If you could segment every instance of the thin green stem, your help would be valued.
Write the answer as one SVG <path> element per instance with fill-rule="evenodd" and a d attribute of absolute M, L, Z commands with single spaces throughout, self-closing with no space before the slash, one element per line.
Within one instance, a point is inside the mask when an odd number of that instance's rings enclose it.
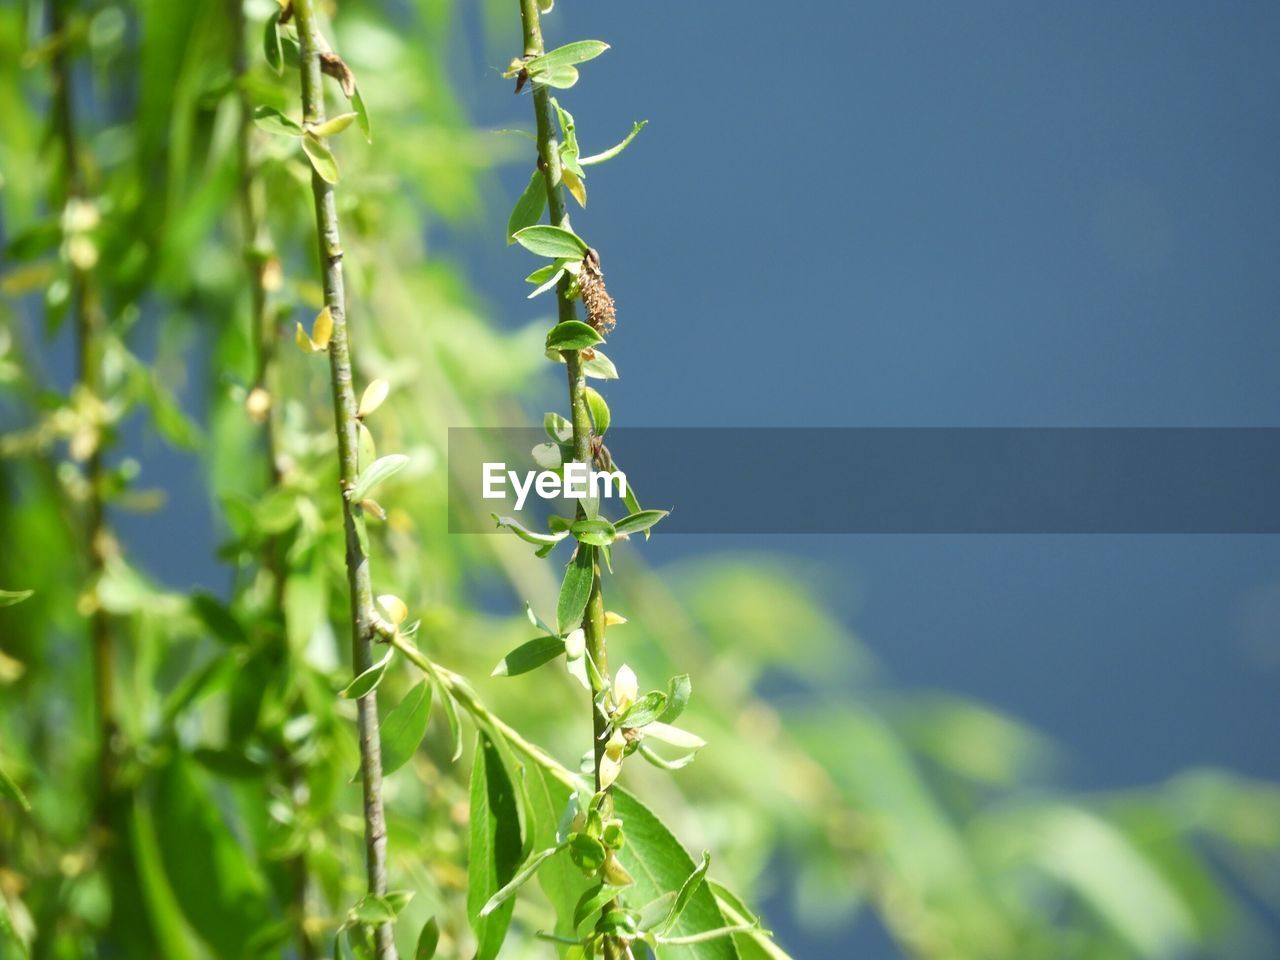
<path fill-rule="evenodd" d="M 354 672 L 358 675 L 372 665 L 377 632 L 368 557 L 365 548 L 365 521 L 361 507 L 348 498 L 358 478 L 357 440 L 357 401 L 354 389 L 343 280 L 343 258 L 334 188 L 312 170 L 312 186 L 326 306 L 332 318 L 332 334 L 328 347 L 339 462 L 339 480 L 342 496 L 351 615 Z M 370 894 L 383 895 L 387 892 L 387 837 L 382 795 L 382 769 L 376 695 L 372 692 L 357 701 L 359 743 L 361 756 L 365 829 L 367 887 Z M 293 0 L 300 44 L 300 66 L 304 125 L 313 126 L 326 120 L 320 56 L 322 45 L 313 0 Z M 382 924 L 373 930 L 377 960 L 397 960 L 392 924 Z"/>
<path fill-rule="evenodd" d="M 587 652 L 599 672 L 591 676 L 591 704 L 596 792 L 602 791 L 601 764 L 606 745 L 604 734 L 608 721 L 597 707 L 609 671 L 605 631 L 605 613 L 598 553 L 596 549 L 593 584 L 582 622 Z M 544 177 L 550 222 L 570 230 L 563 180 L 563 174 L 550 91 L 546 85 L 533 83 L 531 94 L 535 113 L 538 166 Z M 573 437 L 574 460 L 588 464 L 592 462 L 592 427 L 586 399 L 586 378 L 579 350 L 562 351 L 565 360 Z M 536 57 L 545 52 L 540 23 L 538 0 L 520 0 L 525 57 Z M 558 317 L 561 322 L 577 319 L 576 302 L 569 294 L 573 280 L 566 272 L 557 286 Z M 605 960 L 612 960 L 623 955 L 625 948 L 606 937 L 604 944 Z M 578 517 L 585 516 L 580 503 Z M 590 549 L 583 544 L 577 549 Z"/>
<path fill-rule="evenodd" d="M 490 728 L 564 784 L 574 790 L 581 789 L 582 783 L 575 774 L 490 711 L 463 677 L 431 660 L 409 640 L 397 634 L 390 639 L 390 643 L 425 674 L 443 687 L 477 722 Z"/>
<path fill-rule="evenodd" d="M 562 169 L 549 90 L 545 85 L 535 84 L 532 89 L 536 123 L 539 167 L 544 176 L 551 222 L 555 225 L 570 228 L 562 181 Z M 579 351 L 562 351 L 566 364 L 575 460 L 590 464 L 592 429 L 586 398 L 586 379 Z M 603 679 L 609 675 L 605 638 L 604 610 L 599 565 L 597 561 L 592 590 L 582 623 L 588 650 Z M 520 0 L 524 39 L 525 56 L 538 56 L 544 52 L 537 0 Z M 567 275 L 561 279 L 557 291 L 558 311 L 561 322 L 577 319 L 576 301 L 568 294 L 572 279 Z M 593 683 L 592 706 L 598 789 L 599 785 L 599 762 L 605 746 L 600 737 L 606 722 L 594 705 L 601 691 L 598 683 Z"/>
<path fill-rule="evenodd" d="M 96 600 L 88 617 L 95 692 L 95 718 L 99 737 L 97 821 L 102 828 L 108 827 L 115 777 L 118 728 L 114 703 L 114 665 L 112 631 L 108 614 Z M 62 201 L 64 208 L 86 196 L 73 103 L 71 56 L 66 16 L 67 0 L 51 0 L 51 26 L 55 39 L 52 56 L 54 127 L 62 154 Z M 71 311 L 75 319 L 76 378 L 81 397 L 79 403 L 87 416 L 97 417 L 101 408 L 101 334 L 105 323 L 90 271 L 71 257 L 70 262 Z M 95 424 L 86 463 L 87 497 L 85 524 L 89 581 L 96 584 L 115 545 L 106 522 L 104 490 L 103 437 L 100 424 Z"/>
<path fill-rule="evenodd" d="M 276 337 L 267 308 L 266 268 L 267 264 L 267 231 L 263 199 L 253 160 L 254 127 L 251 100 L 245 80 L 247 74 L 246 23 L 243 0 L 228 0 L 228 12 L 232 24 L 231 65 L 236 84 L 239 111 L 238 146 L 238 194 L 244 261 L 249 290 L 251 335 L 255 348 L 254 393 L 249 396 L 249 415 L 261 419 L 268 490 L 278 487 L 282 480 L 274 407 L 276 392 Z M 306 855 L 304 851 L 288 858 L 287 864 L 290 887 L 290 912 L 298 954 L 301 960 L 315 960 L 320 955 L 306 925 L 307 895 L 310 882 Z M 263 543 L 261 563 L 272 583 L 272 609 L 286 617 L 284 599 L 285 565 L 280 542 L 273 535 Z M 299 791 L 299 771 L 288 751 L 281 747 L 276 758 L 279 778 L 292 799 Z M 289 658 L 286 621 L 262 618 L 282 662 Z"/>

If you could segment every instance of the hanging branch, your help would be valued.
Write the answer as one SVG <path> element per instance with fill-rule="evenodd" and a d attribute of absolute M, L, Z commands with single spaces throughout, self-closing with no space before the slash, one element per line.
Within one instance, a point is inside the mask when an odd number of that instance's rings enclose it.
<path fill-rule="evenodd" d="M 250 335 L 254 348 L 254 383 L 244 402 L 248 417 L 261 424 L 267 489 L 274 490 L 282 484 L 281 453 L 275 413 L 277 336 L 268 308 L 267 272 L 270 262 L 270 239 L 267 228 L 261 185 L 257 179 L 252 147 L 255 134 L 252 104 L 246 81 L 249 60 L 246 48 L 246 20 L 243 0 L 228 0 L 229 15 L 233 26 L 230 53 L 239 111 L 239 125 L 237 133 L 238 197 L 242 249 L 250 301 Z M 315 960 L 319 954 L 306 925 L 307 893 L 310 882 L 306 852 L 290 855 L 286 861 L 290 885 L 290 913 L 300 960 Z M 287 619 L 285 598 L 286 564 L 279 539 L 273 535 L 266 538 L 261 549 L 261 566 L 268 573 L 272 590 L 272 608 Z M 299 771 L 289 751 L 279 748 L 275 757 L 281 781 L 291 798 L 296 798 L 299 786 Z M 289 658 L 287 620 L 266 617 L 261 620 L 282 660 Z"/>
<path fill-rule="evenodd" d="M 72 402 L 85 422 L 72 438 L 70 454 L 86 463 L 85 523 L 89 583 L 97 585 L 116 546 L 106 522 L 102 422 L 102 335 L 105 323 L 91 271 L 98 254 L 83 233 L 97 222 L 97 208 L 87 199 L 73 104 L 71 56 L 64 0 L 50 0 L 50 19 L 54 40 L 51 59 L 53 86 L 53 125 L 62 156 L 61 195 L 66 254 L 70 272 L 70 309 L 75 321 L 76 384 Z M 95 596 L 90 596 L 88 617 L 94 679 L 96 723 L 99 735 L 97 820 L 101 828 L 108 825 L 115 778 L 118 725 L 114 703 L 114 665 L 112 629 L 108 613 Z"/>
<path fill-rule="evenodd" d="M 616 856 L 624 843 L 625 824 L 618 815 L 612 789 L 626 757 L 640 750 L 644 736 L 669 736 L 694 751 L 702 742 L 661 722 L 678 716 L 689 696 L 688 677 L 673 678 L 668 694 L 655 690 L 640 698 L 635 673 L 625 664 L 611 675 L 606 640 L 607 625 L 626 621 L 605 611 L 601 567 L 611 567 L 610 551 L 615 540 L 645 532 L 666 515 L 661 511 L 643 511 L 623 480 L 628 515 L 615 524 L 603 516 L 597 495 L 579 499 L 573 519 L 553 518 L 551 534 L 534 534 L 508 518 L 495 518 L 547 554 L 559 540 L 572 536 L 575 543 L 559 595 L 555 630 L 542 625 L 552 636 L 535 640 L 509 655 L 497 672 L 512 676 L 563 651 L 570 670 L 588 687 L 592 720 L 593 796 L 577 798 L 582 829 L 564 844 L 582 871 L 597 880 L 596 894 L 583 908 L 597 921 L 588 943 L 608 960 L 630 957 L 633 940 L 660 935 L 637 926 L 618 892 L 634 882 Z M 586 206 L 585 165 L 607 161 L 625 148 L 642 124 L 617 146 L 594 157 L 581 157 L 573 117 L 550 95 L 553 88 L 571 88 L 578 80 L 577 65 L 601 55 L 609 46 L 595 39 L 575 42 L 547 53 L 541 34 L 539 0 L 520 0 L 524 55 L 512 62 L 506 76 L 515 78 L 517 92 L 529 85 L 536 121 L 537 167 L 508 224 L 509 240 L 553 261 L 527 278 L 540 285 L 534 294 L 556 286 L 558 324 L 547 334 L 547 353 L 566 364 L 570 419 L 551 413 L 543 422 L 552 441 L 547 452 L 566 464 L 613 471 L 612 457 L 603 442 L 611 416 L 604 398 L 587 384 L 587 377 L 614 378 L 618 372 L 597 347 L 616 324 L 615 305 L 605 286 L 600 256 L 571 229 L 565 193 Z M 537 868 L 535 861 L 485 907 L 491 911 Z M 583 300 L 586 322 L 580 321 L 576 300 Z M 545 206 L 550 224 L 538 223 Z M 663 764 L 656 754 L 645 752 L 647 758 Z"/>
<path fill-rule="evenodd" d="M 608 787 L 600 781 L 600 768 L 606 745 L 602 737 L 608 720 L 594 705 L 604 692 L 604 678 L 609 675 L 605 634 L 605 615 L 598 559 L 593 546 L 581 543 L 578 548 L 588 558 L 577 565 L 591 570 L 590 590 L 581 622 L 587 651 L 596 668 L 591 690 L 597 791 Z M 555 120 L 549 85 L 534 82 L 531 96 L 535 111 L 539 171 L 542 175 L 551 225 L 571 230 L 563 190 L 563 167 L 555 130 Z M 586 375 L 583 366 L 582 349 L 561 350 L 566 365 L 574 461 L 592 464 L 592 424 L 587 404 Z M 544 52 L 537 0 L 521 0 L 525 59 L 540 57 Z M 566 271 L 557 284 L 558 317 L 561 323 L 579 322 L 574 293 L 574 277 Z M 579 504 L 577 518 L 585 519 L 584 508 Z"/>
<path fill-rule="evenodd" d="M 362 491 L 370 486 L 372 477 L 361 477 L 358 457 L 360 413 L 354 390 L 343 280 L 343 260 L 334 187 L 338 170 L 327 145 L 327 135 L 342 130 L 355 116 L 326 121 L 322 74 L 337 75 L 348 97 L 355 97 L 354 81 L 341 59 L 327 48 L 318 28 L 313 0 L 294 0 L 291 8 L 298 27 L 303 114 L 303 147 L 312 164 L 312 185 L 325 303 L 311 339 L 314 348 L 327 350 L 329 356 L 343 508 L 347 568 L 350 596 L 354 672 L 358 677 L 374 665 L 373 646 L 380 638 L 380 621 L 373 604 Z M 382 795 L 382 766 L 376 693 L 372 689 L 357 698 L 365 828 L 367 887 L 370 896 L 381 897 L 387 893 L 387 837 Z M 392 923 L 382 922 L 372 928 L 377 960 L 397 960 Z"/>

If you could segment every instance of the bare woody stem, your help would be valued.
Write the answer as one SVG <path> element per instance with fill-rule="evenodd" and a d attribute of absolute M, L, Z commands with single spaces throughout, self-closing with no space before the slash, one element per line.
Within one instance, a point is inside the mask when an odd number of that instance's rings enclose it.
<path fill-rule="evenodd" d="M 598 552 L 596 554 L 593 584 L 582 621 L 587 653 L 597 668 L 591 672 L 591 703 L 596 792 L 601 790 L 600 769 L 605 749 L 607 720 L 597 708 L 604 680 L 609 674 L 605 630 L 605 615 Z M 545 84 L 533 83 L 531 93 L 535 113 L 538 166 L 545 180 L 550 223 L 571 230 L 564 193 L 562 167 L 549 88 Z M 586 397 L 586 378 L 579 350 L 562 351 L 566 366 L 575 461 L 590 464 L 592 460 L 592 427 Z M 520 0 L 525 58 L 539 56 L 545 52 L 540 23 L 538 0 Z M 558 320 L 562 322 L 579 319 L 576 304 L 569 292 L 573 279 L 566 273 L 557 286 Z M 620 954 L 618 946 L 606 938 L 604 948 L 606 960 L 612 960 Z M 580 503 L 577 516 L 585 516 Z M 596 549 L 579 544 L 578 549 Z"/>
<path fill-rule="evenodd" d="M 377 634 L 368 557 L 365 550 L 365 521 L 361 507 L 348 499 L 358 477 L 357 441 L 357 402 L 354 390 L 344 291 L 342 253 L 334 188 L 312 170 L 312 185 L 325 299 L 332 318 L 332 336 L 328 345 L 344 519 L 347 570 L 350 595 L 354 671 L 357 675 L 372 665 Z M 382 796 L 382 769 L 376 696 L 373 692 L 357 700 L 359 745 L 361 756 L 365 829 L 367 886 L 369 894 L 382 895 L 387 892 L 387 838 Z M 304 126 L 309 127 L 325 122 L 325 111 L 320 55 L 322 47 L 313 0 L 293 0 L 300 44 L 300 67 Z M 382 924 L 373 930 L 377 960 L 397 960 L 392 924 Z"/>
<path fill-rule="evenodd" d="M 115 777 L 118 726 L 115 713 L 112 632 L 108 613 L 95 601 L 88 619 L 94 676 L 96 722 L 99 734 L 97 823 L 104 828 L 108 825 Z M 52 57 L 54 126 L 62 153 L 63 173 L 62 200 L 65 205 L 85 197 L 73 103 L 71 57 L 65 13 L 69 0 L 51 0 L 51 28 L 55 37 Z M 101 336 L 104 320 L 90 272 L 71 260 L 71 308 L 75 321 L 76 376 L 85 409 L 96 417 L 101 397 Z M 98 429 L 86 465 L 88 489 L 85 522 L 89 581 L 94 584 L 100 577 L 114 544 L 106 523 L 103 474 L 102 435 Z"/>
<path fill-rule="evenodd" d="M 238 196 L 244 258 L 250 297 L 251 337 L 255 347 L 254 388 L 266 402 L 266 408 L 251 411 L 251 415 L 261 417 L 268 486 L 274 489 L 282 480 L 274 409 L 276 392 L 276 337 L 267 308 L 266 268 L 267 262 L 267 234 L 263 198 L 255 173 L 252 148 L 254 133 L 251 98 L 244 82 L 248 69 L 246 45 L 246 21 L 243 0 L 228 0 L 228 10 L 232 26 L 231 65 L 237 85 L 238 106 L 240 111 L 238 135 Z M 290 890 L 290 913 L 300 960 L 316 960 L 319 954 L 306 926 L 306 904 L 309 881 L 306 853 L 291 856 L 287 862 Z M 262 547 L 261 567 L 270 575 L 273 592 L 273 608 L 284 614 L 285 567 L 278 538 L 269 536 Z M 298 771 L 292 758 L 282 750 L 277 758 L 280 779 L 292 797 L 298 788 Z M 282 622 L 270 618 L 265 622 L 281 658 L 288 658 L 287 631 Z"/>

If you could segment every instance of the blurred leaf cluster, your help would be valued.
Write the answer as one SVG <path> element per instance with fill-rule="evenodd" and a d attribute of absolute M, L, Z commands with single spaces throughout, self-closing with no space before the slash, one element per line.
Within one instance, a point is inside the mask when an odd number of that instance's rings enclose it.
<path fill-rule="evenodd" d="M 260 414 L 250 402 L 258 360 L 237 215 L 244 86 L 253 101 L 296 116 L 296 94 L 274 74 L 259 39 L 274 0 L 245 0 L 243 34 L 230 2 L 65 1 L 56 33 L 45 2 L 18 0 L 0 8 L 0 588 L 35 593 L 0 607 L 0 956 L 256 957 L 325 955 L 364 889 L 358 758 L 350 700 L 342 536 L 325 373 L 298 350 L 279 351 L 286 389 L 270 399 L 278 462 L 265 458 Z M 654 810 L 689 849 L 717 851 L 712 876 L 820 927 L 872 912 L 906 955 L 933 958 L 1275 956 L 1267 919 L 1280 904 L 1280 788 L 1205 770 L 1135 790 L 1079 797 L 1053 786 L 1052 746 L 1013 719 L 964 698 L 901 691 L 831 615 L 808 572 L 767 557 L 710 557 L 658 572 L 621 550 L 610 606 L 631 620 L 618 641 L 641 676 L 693 675 L 697 689 L 683 721 L 710 744 L 678 779 L 637 770 L 627 820 L 661 832 Z M 522 419 L 519 396 L 540 377 L 546 316 L 495 324 L 457 269 L 432 256 L 427 239 L 439 224 L 475 224 L 500 237 L 493 170 L 527 146 L 469 125 L 449 70 L 469 36 L 454 0 L 343 0 L 332 26 L 372 118 L 373 149 L 349 134 L 336 146 L 358 371 L 391 387 L 378 416 L 381 442 L 410 459 L 379 491 L 387 519 L 373 526 L 382 578 L 422 617 L 419 645 L 460 675 L 486 679 L 501 654 L 529 638 L 525 618 L 492 613 L 558 591 L 552 572 L 514 538 L 448 536 L 446 429 Z M 424 741 L 385 782 L 394 888 L 412 895 L 400 908 L 400 955 L 412 956 L 430 917 L 441 956 L 473 956 L 478 945 L 467 881 L 473 766 L 511 761 L 484 739 L 455 763 L 447 716 L 436 708 Z M 124 537 L 94 576 L 82 531 L 88 479 L 78 442 L 106 451 L 101 489 L 112 525 L 165 502 L 147 467 L 163 444 L 199 464 L 217 525 L 225 583 L 218 591 L 175 592 Z M 306 158 L 294 140 L 259 132 L 251 139 L 271 240 L 256 251 L 269 275 L 267 309 L 282 343 L 320 311 Z M 475 690 L 496 713 L 573 768 L 582 751 L 578 712 L 545 709 L 552 698 L 577 703 L 582 691 L 560 674 L 532 685 L 477 679 Z M 107 611 L 115 641 L 119 768 L 108 798 L 95 787 L 98 745 L 86 610 Z M 103 311 L 101 397 L 77 392 L 69 360 L 75 271 L 91 278 Z M 52 62 L 68 55 L 84 188 L 70 204 L 53 116 Z M 520 897 L 502 956 L 548 956 L 555 881 L 542 876 L 545 899 Z M 547 805 L 527 840 L 543 848 L 568 791 L 533 768 Z M 381 679 L 384 716 L 418 691 L 420 678 L 399 664 Z M 767 940 L 737 935 L 724 949 L 745 958 L 781 956 Z M 168 537 L 194 541 L 175 516 Z M 247 48 L 250 68 L 238 82 L 235 63 Z"/>

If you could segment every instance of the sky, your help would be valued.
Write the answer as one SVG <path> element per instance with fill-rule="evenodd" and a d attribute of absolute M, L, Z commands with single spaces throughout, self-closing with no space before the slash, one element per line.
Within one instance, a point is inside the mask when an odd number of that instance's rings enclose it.
<path fill-rule="evenodd" d="M 625 375 L 605 388 L 617 426 L 1279 426 L 1280 272 L 1270 268 L 1280 244 L 1280 117 L 1273 100 L 1280 83 L 1280 7 L 1259 3 L 961 3 L 655 3 L 561 3 L 545 22 L 549 45 L 592 36 L 613 44 L 560 99 L 574 113 L 585 152 L 611 145 L 639 118 L 651 122 L 622 157 L 590 171 L 588 209 L 574 212 L 574 226 L 599 251 L 621 317 L 609 348 Z M 1191 764 L 1218 763 L 1249 774 L 1280 777 L 1280 757 L 1259 734 L 1280 719 L 1280 541 L 1268 536 L 915 536 L 655 539 L 650 557 L 755 547 L 818 556 L 842 573 L 832 597 L 854 629 L 904 683 L 972 692 L 1032 721 L 1067 744 L 1073 782 L 1088 788 L 1158 779 Z M 485 237 L 441 237 L 434 252 L 461 260 L 503 323 L 524 324 L 538 311 L 520 299 L 523 259 Z M 498 127 L 527 123 L 528 103 L 496 78 L 517 43 L 513 26 L 509 49 L 493 39 L 458 70 L 476 121 Z M 510 170 L 491 218 L 498 230 L 527 173 Z"/>

